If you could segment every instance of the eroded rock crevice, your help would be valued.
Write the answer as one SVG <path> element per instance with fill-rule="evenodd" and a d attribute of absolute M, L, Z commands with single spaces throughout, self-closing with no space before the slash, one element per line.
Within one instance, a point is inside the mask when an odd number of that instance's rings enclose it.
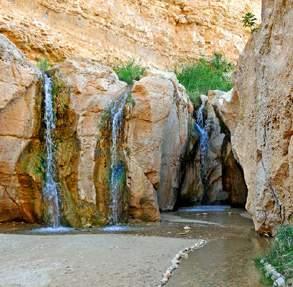
<path fill-rule="evenodd" d="M 247 194 L 247 189 L 242 169 L 234 157 L 231 144 L 230 133 L 228 129 L 222 121 L 214 107 L 207 100 L 207 97 L 202 96 L 202 100 L 207 101 L 202 111 L 199 109 L 195 112 L 194 119 L 190 127 L 190 133 L 189 144 L 183 162 L 180 195 L 178 199 L 177 206 L 188 206 L 196 204 L 226 204 L 237 207 L 244 207 L 246 202 Z M 203 113 L 204 128 L 207 134 L 208 138 L 206 146 L 206 154 L 204 158 L 204 175 L 201 173 L 203 161 L 200 154 L 200 140 L 201 134 L 195 124 L 199 112 Z"/>

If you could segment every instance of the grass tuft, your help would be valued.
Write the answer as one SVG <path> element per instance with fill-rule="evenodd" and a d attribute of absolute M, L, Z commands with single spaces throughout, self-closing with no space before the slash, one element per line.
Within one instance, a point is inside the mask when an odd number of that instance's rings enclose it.
<path fill-rule="evenodd" d="M 204 58 L 199 59 L 196 63 L 189 64 L 184 66 L 176 71 L 176 74 L 179 81 L 186 89 L 189 96 L 194 105 L 197 106 L 200 104 L 200 94 L 207 94 L 208 90 L 217 90 L 215 89 L 226 91 L 230 90 L 232 87 L 232 83 L 231 76 L 234 66 L 230 63 L 219 53 L 215 53 L 211 60 L 208 60 Z"/>
<path fill-rule="evenodd" d="M 42 72 L 46 72 L 47 71 L 51 68 L 51 64 L 49 63 L 48 59 L 44 58 L 42 58 L 38 60 L 36 65 L 38 69 L 42 71 Z"/>
<path fill-rule="evenodd" d="M 137 64 L 136 65 L 134 61 L 130 61 L 125 64 L 121 65 L 120 65 L 114 68 L 114 70 L 117 74 L 120 80 L 125 82 L 130 85 L 134 83 L 134 81 L 139 81 L 142 76 L 145 70 L 146 69 Z"/>

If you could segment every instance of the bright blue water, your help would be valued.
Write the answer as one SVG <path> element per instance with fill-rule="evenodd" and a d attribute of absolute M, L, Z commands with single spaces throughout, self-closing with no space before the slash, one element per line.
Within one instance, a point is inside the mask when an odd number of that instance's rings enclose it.
<path fill-rule="evenodd" d="M 206 181 L 206 174 L 207 172 L 206 167 L 206 163 L 209 145 L 209 140 L 208 135 L 205 124 L 204 119 L 205 101 L 202 101 L 202 103 L 200 107 L 197 112 L 197 116 L 195 126 L 195 128 L 199 134 L 200 140 L 200 164 L 201 178 L 204 185 L 205 185 Z"/>
<path fill-rule="evenodd" d="M 56 234 L 69 233 L 73 231 L 74 229 L 72 228 L 60 226 L 56 227 L 47 227 L 37 228 L 32 230 L 31 233 L 36 234 Z"/>
<path fill-rule="evenodd" d="M 44 198 L 48 206 L 49 223 L 52 228 L 56 229 L 60 227 L 60 211 L 58 193 L 57 184 L 55 180 L 55 171 L 54 152 L 55 148 L 52 134 L 55 127 L 55 119 L 53 105 L 52 82 L 51 78 L 47 75 L 43 73 L 44 83 L 45 106 L 44 119 L 46 128 L 45 131 L 46 157 L 46 164 L 45 183 L 43 188 L 43 192 Z"/>
<path fill-rule="evenodd" d="M 107 226 L 103 228 L 102 227 L 102 231 L 109 232 L 115 232 L 128 231 L 133 229 L 126 225 L 109 225 L 111 226 Z"/>
<path fill-rule="evenodd" d="M 120 131 L 123 123 L 123 112 L 126 102 L 129 93 L 123 93 L 120 97 L 114 104 L 111 110 L 112 128 L 112 135 L 111 158 L 111 179 L 110 183 L 111 189 L 112 201 L 111 208 L 112 212 L 111 223 L 115 225 L 119 222 L 121 215 L 121 200 L 122 202 L 121 195 L 121 178 L 123 175 L 124 169 L 123 165 L 119 159 L 118 152 L 118 143 L 120 135 Z"/>
<path fill-rule="evenodd" d="M 228 211 L 232 208 L 230 206 L 226 205 L 198 205 L 200 206 L 186 207 L 181 208 L 177 211 L 182 212 L 201 212 L 199 213 L 206 212 L 221 212 Z"/>

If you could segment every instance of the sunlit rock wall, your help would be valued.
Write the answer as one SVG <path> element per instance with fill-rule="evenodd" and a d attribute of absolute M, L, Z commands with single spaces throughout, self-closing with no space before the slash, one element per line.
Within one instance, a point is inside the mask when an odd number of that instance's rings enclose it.
<path fill-rule="evenodd" d="M 189 61 L 198 57 L 211 55 L 215 52 L 222 52 L 229 59 L 235 61 L 243 49 L 250 33 L 244 29 L 241 19 L 246 12 L 251 11 L 260 19 L 260 0 L 247 0 L 239 1 L 224 0 L 220 1 L 214 0 L 141 0 L 137 1 L 129 0 L 90 1 L 76 0 L 58 1 L 54 0 L 14 1 L 0 0 L 0 32 L 5 34 L 11 40 L 32 59 L 40 57 L 46 57 L 52 61 L 59 61 L 67 57 L 78 56 L 95 59 L 105 64 L 109 64 L 127 60 L 132 58 L 144 64 L 156 66 L 162 68 L 173 67 L 182 61 Z"/>
<path fill-rule="evenodd" d="M 273 1 L 264 1 L 263 12 L 263 23 L 260 29 L 252 34 L 252 38 L 248 43 L 242 56 L 235 77 L 235 93 L 223 95 L 213 99 L 225 123 L 231 130 L 232 148 L 236 157 L 243 168 L 248 191 L 248 197 L 246 207 L 253 218 L 256 230 L 261 233 L 274 233 L 276 227 L 280 224 L 292 223 L 293 203 L 293 173 L 292 142 L 293 128 L 292 124 L 293 114 L 293 103 L 292 88 L 293 76 L 292 72 L 293 64 L 293 33 L 293 1 L 286 1 L 277 0 Z"/>

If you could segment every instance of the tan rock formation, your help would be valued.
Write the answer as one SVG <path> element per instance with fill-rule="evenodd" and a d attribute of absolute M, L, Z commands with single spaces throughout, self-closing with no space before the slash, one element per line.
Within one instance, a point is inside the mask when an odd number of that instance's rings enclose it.
<path fill-rule="evenodd" d="M 206 179 L 206 196 L 205 200 L 210 203 L 227 200 L 229 196 L 227 192 L 223 190 L 222 177 L 223 172 L 222 163 L 222 147 L 224 142 L 225 134 L 221 130 L 219 119 L 218 119 L 212 106 L 208 102 L 206 105 L 207 116 L 205 129 L 207 130 L 209 136 L 208 145 L 208 149 L 206 161 L 207 170 Z"/>
<path fill-rule="evenodd" d="M 170 73 L 161 73 L 153 71 L 134 85 L 132 92 L 132 97 L 135 103 L 128 121 L 128 126 L 127 147 L 129 152 L 128 159 L 128 181 L 130 192 L 130 214 L 136 218 L 148 218 L 148 220 L 154 220 L 159 218 L 158 202 L 160 209 L 165 210 L 173 209 L 176 202 L 180 179 L 180 175 L 181 161 L 185 152 L 188 139 L 188 125 L 192 109 L 190 103 L 184 90 L 178 83 L 174 74 Z"/>
<path fill-rule="evenodd" d="M 183 177 L 180 189 L 180 196 L 179 201 L 181 205 L 189 205 L 199 203 L 209 204 L 220 203 L 225 203 L 234 206 L 244 206 L 246 202 L 247 190 L 242 170 L 234 157 L 232 152 L 229 131 L 224 127 L 213 106 L 207 101 L 207 97 L 202 94 L 201 98 L 205 103 L 203 112 L 204 124 L 204 128 L 207 133 L 208 138 L 206 155 L 201 158 L 200 153 L 200 139 L 201 135 L 199 130 L 193 126 L 189 136 L 189 143 L 182 170 Z M 197 113 L 201 110 L 200 108 Z"/>
<path fill-rule="evenodd" d="M 53 0 L 14 1 L 0 0 L 0 32 L 5 34 L 11 40 L 32 59 L 40 57 L 46 57 L 52 61 L 59 61 L 72 56 L 81 56 L 87 58 L 96 59 L 105 64 L 114 63 L 118 60 L 127 60 L 133 58 L 145 64 L 163 68 L 172 67 L 181 61 L 196 59 L 202 55 L 208 56 L 215 52 L 221 52 L 232 60 L 236 60 L 243 49 L 249 33 L 244 30 L 241 19 L 246 12 L 251 11 L 259 17 L 261 1 L 257 0 L 232 1 L 228 0 L 216 1 L 196 0 L 186 1 L 142 0 L 138 1 L 128 0 L 103 1 L 99 0 L 92 1 L 74 0 L 61 1 Z"/>
<path fill-rule="evenodd" d="M 38 138 L 41 116 L 40 76 L 37 71 L 7 38 L 0 34 L 0 145 L 0 221 L 19 220 L 35 221 L 41 214 L 41 206 L 40 208 L 41 195 L 40 191 L 42 178 L 41 167 L 41 153 L 40 142 Z"/>
<path fill-rule="evenodd" d="M 111 116 L 111 107 L 127 90 L 126 84 L 118 80 L 117 75 L 110 69 L 91 60 L 74 58 L 55 66 L 49 71 L 53 84 L 54 111 L 56 115 L 56 127 L 54 132 L 56 172 L 61 202 L 62 223 L 77 226 L 101 224 L 108 222 L 111 210 L 111 190 L 109 184 L 111 172 Z M 126 102 L 124 120 L 119 137 L 119 158 L 124 165 L 125 181 L 122 198 L 122 210 L 125 217 L 129 214 L 132 219 L 155 221 L 159 219 L 158 195 L 162 209 L 170 209 L 174 207 L 179 186 L 181 158 L 185 151 L 188 135 L 188 123 L 192 111 L 192 107 L 183 88 L 178 83 L 174 74 L 162 73 L 158 71 L 150 71 L 148 75 L 134 85 L 132 94 Z M 40 74 L 6 38 L 1 35 L 0 42 L 1 87 L 0 110 L 0 221 L 19 219 L 32 222 L 42 222 L 46 215 L 46 204 L 42 199 L 42 191 L 45 169 L 45 150 L 43 132 L 41 125 L 41 107 L 42 99 Z"/>
<path fill-rule="evenodd" d="M 77 226 L 106 223 L 110 217 L 112 196 L 110 187 L 112 134 L 111 107 L 126 90 L 126 83 L 120 82 L 111 69 L 88 60 L 80 59 L 72 59 L 56 66 L 50 71 L 54 83 L 57 123 L 55 132 L 57 173 L 62 201 L 62 213 L 64 218 L 70 225 Z M 170 209 L 174 207 L 179 186 L 180 159 L 185 151 L 188 134 L 188 123 L 192 109 L 184 89 L 179 85 L 174 74 L 162 73 L 154 71 L 135 84 L 125 107 L 124 123 L 121 127 L 119 138 L 118 156 L 124 170 L 127 179 L 126 186 L 122 189 L 121 208 L 122 217 L 126 220 L 129 213 L 130 219 L 138 220 L 155 221 L 159 219 L 159 211 L 158 198 L 162 209 Z"/>
<path fill-rule="evenodd" d="M 256 231 L 263 233 L 274 233 L 276 225 L 283 223 L 292 223 L 293 201 L 293 188 L 292 165 L 293 104 L 292 89 L 293 76 L 292 72 L 293 62 L 293 16 L 292 1 L 274 0 L 276 1 L 264 1 L 263 14 L 263 23 L 259 31 L 254 33 L 241 58 L 235 78 L 235 90 L 233 94 L 221 95 L 211 100 L 217 107 L 224 121 L 231 131 L 232 148 L 244 171 L 245 178 L 248 188 L 247 210 L 252 214 Z"/>
<path fill-rule="evenodd" d="M 51 72 L 56 90 L 57 122 L 55 134 L 57 150 L 56 155 L 58 178 L 61 188 L 63 207 L 63 215 L 71 226 L 83 226 L 87 224 L 99 224 L 107 222 L 109 214 L 110 194 L 108 183 L 110 164 L 109 156 L 111 144 L 111 134 L 109 134 L 109 117 L 108 110 L 112 102 L 116 100 L 126 90 L 126 84 L 118 80 L 117 75 L 109 68 L 92 61 L 84 59 L 71 59 L 54 67 Z"/>

